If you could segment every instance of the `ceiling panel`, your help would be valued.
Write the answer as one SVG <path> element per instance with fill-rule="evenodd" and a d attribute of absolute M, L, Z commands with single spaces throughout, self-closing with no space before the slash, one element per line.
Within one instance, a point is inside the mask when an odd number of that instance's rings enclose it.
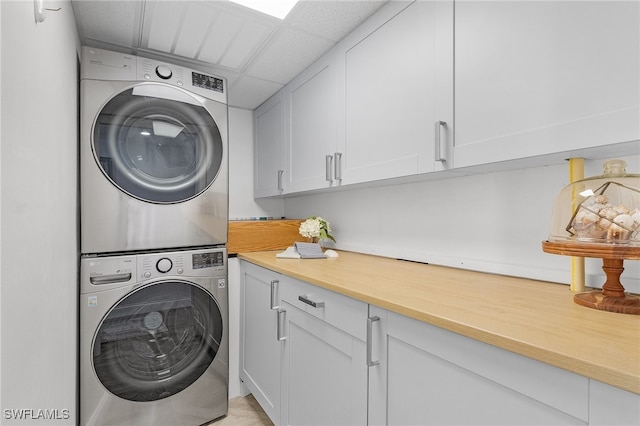
<path fill-rule="evenodd" d="M 284 86 L 277 83 L 242 75 L 233 83 L 229 85 L 228 101 L 231 106 L 245 105 L 256 105 L 252 108 L 246 109 L 254 109 L 268 99 L 272 95 Z"/>
<path fill-rule="evenodd" d="M 225 0 L 71 0 L 81 43 L 89 46 L 142 55 L 197 69 L 227 78 L 229 105 L 253 110 L 312 63 L 345 36 L 387 2 L 371 0 L 301 0 L 283 21 Z"/>
<path fill-rule="evenodd" d="M 340 1 L 330 0 L 302 1 L 292 12 L 291 26 L 293 27 L 335 42 L 339 41 L 373 13 L 381 7 L 387 1 L 361 0 Z"/>
<path fill-rule="evenodd" d="M 241 25 L 222 57 L 219 64 L 226 67 L 235 68 L 241 68 L 249 59 L 249 55 L 256 52 L 268 36 L 272 29 L 268 26 L 247 20 Z"/>
<path fill-rule="evenodd" d="M 187 2 L 181 3 L 160 1 L 151 3 L 145 8 L 143 27 L 143 47 L 145 47 L 167 53 L 172 53 L 173 45 L 176 35 L 182 24 L 182 18 L 185 13 L 188 6 Z"/>
<path fill-rule="evenodd" d="M 188 9 L 185 19 L 177 39 L 174 54 L 191 58 L 196 58 L 201 47 L 213 22 L 215 22 L 215 11 L 210 8 L 206 8 L 200 4 L 194 3 Z"/>
<path fill-rule="evenodd" d="M 200 53 L 198 59 L 202 61 L 214 64 L 219 63 L 222 56 L 231 43 L 241 25 L 241 18 L 222 11 L 217 18 L 212 24 L 211 29 L 205 39 Z"/>
<path fill-rule="evenodd" d="M 334 45 L 334 43 L 323 38 L 316 37 L 305 32 L 301 32 L 291 28 L 283 29 L 261 53 L 250 66 L 247 71 L 248 75 L 282 83 L 287 83 Z"/>
<path fill-rule="evenodd" d="M 84 39 L 90 39 L 125 46 L 136 46 L 139 42 L 139 36 L 141 12 L 144 4 L 143 2 L 123 1 L 81 1 L 73 4 L 73 7 L 79 32 Z M 82 19 L 77 18 L 82 15 Z"/>

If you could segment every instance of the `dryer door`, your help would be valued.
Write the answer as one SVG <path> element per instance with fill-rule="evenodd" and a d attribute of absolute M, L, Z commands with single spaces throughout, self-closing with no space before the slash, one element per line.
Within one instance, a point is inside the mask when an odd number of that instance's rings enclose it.
<path fill-rule="evenodd" d="M 144 201 L 156 203 L 177 203 L 193 198 L 208 188 L 215 179 L 219 171 L 223 156 L 223 143 L 219 128 L 209 111 L 201 105 L 204 100 L 181 89 L 159 83 L 141 83 L 114 96 L 103 106 L 94 123 L 92 146 L 97 163 L 107 178 L 122 191 Z"/>
<path fill-rule="evenodd" d="M 126 400 L 143 402 L 159 400 L 178 393 L 192 384 L 209 368 L 219 350 L 223 333 L 223 321 L 220 309 L 212 295 L 200 287 L 188 282 L 176 281 L 167 281 L 148 285 L 128 295 L 115 305 L 102 321 L 93 341 L 92 354 L 94 371 L 101 382 L 111 393 Z"/>

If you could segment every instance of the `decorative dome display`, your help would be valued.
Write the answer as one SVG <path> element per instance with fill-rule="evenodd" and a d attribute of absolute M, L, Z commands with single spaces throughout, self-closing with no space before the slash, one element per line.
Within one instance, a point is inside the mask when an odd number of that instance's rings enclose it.
<path fill-rule="evenodd" d="M 626 163 L 621 160 L 609 160 L 604 165 L 604 171 L 602 175 L 579 180 L 568 185 L 561 191 L 556 200 L 553 211 L 549 241 L 560 242 L 570 242 L 640 246 L 640 175 L 626 173 Z"/>

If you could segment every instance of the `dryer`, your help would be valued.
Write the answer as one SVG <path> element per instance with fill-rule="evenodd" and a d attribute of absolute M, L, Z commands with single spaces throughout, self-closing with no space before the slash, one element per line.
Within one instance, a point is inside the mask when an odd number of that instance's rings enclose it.
<path fill-rule="evenodd" d="M 226 81 L 213 75 L 151 59 L 83 46 L 81 67 L 80 158 L 81 250 L 82 254 L 125 252 L 200 246 L 223 245 L 227 240 L 228 202 L 228 117 Z"/>
<path fill-rule="evenodd" d="M 80 425 L 171 425 L 194 426 L 203 424 L 226 414 L 228 406 L 228 331 L 227 257 L 225 248 L 205 249 L 112 256 L 82 257 L 81 264 L 80 308 Z"/>

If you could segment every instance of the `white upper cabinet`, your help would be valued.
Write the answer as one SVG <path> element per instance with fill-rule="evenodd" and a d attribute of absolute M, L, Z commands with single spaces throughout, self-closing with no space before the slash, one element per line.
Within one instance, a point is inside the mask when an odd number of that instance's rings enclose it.
<path fill-rule="evenodd" d="M 426 178 L 444 170 L 449 174 L 479 172 L 500 162 L 507 167 L 540 166 L 562 161 L 568 157 L 608 158 L 636 154 L 640 149 L 640 2 L 634 1 L 414 1 L 391 1 L 255 111 L 256 129 L 255 197 L 289 194 L 411 176 Z"/>
<path fill-rule="evenodd" d="M 455 166 L 459 167 L 532 157 L 640 140 L 640 3 L 636 1 L 619 2 L 599 1 L 562 2 L 534 1 L 458 1 L 455 6 Z"/>
<path fill-rule="evenodd" d="M 334 183 L 333 174 L 333 157 L 336 150 L 337 126 L 338 119 L 336 108 L 336 67 L 331 54 L 327 54 L 290 83 L 285 90 L 288 97 L 289 107 L 289 128 L 290 136 L 286 148 L 287 156 L 286 160 L 289 173 L 287 177 L 287 192 L 295 192 L 330 187 Z"/>
<path fill-rule="evenodd" d="M 453 132 L 453 2 L 416 1 L 407 6 L 407 2 L 394 2 L 357 29 L 341 43 L 344 74 L 340 90 L 345 132 L 341 135 L 341 162 L 338 166 L 343 184 L 364 182 L 428 172 L 445 168 L 451 163 L 450 148 Z M 438 139 L 441 145 L 435 146 Z"/>
<path fill-rule="evenodd" d="M 273 196 L 282 194 L 284 189 L 284 181 L 287 177 L 284 168 L 284 154 L 286 135 L 286 114 L 287 110 L 283 95 L 279 92 L 254 111 L 254 197 L 261 197 Z"/>

